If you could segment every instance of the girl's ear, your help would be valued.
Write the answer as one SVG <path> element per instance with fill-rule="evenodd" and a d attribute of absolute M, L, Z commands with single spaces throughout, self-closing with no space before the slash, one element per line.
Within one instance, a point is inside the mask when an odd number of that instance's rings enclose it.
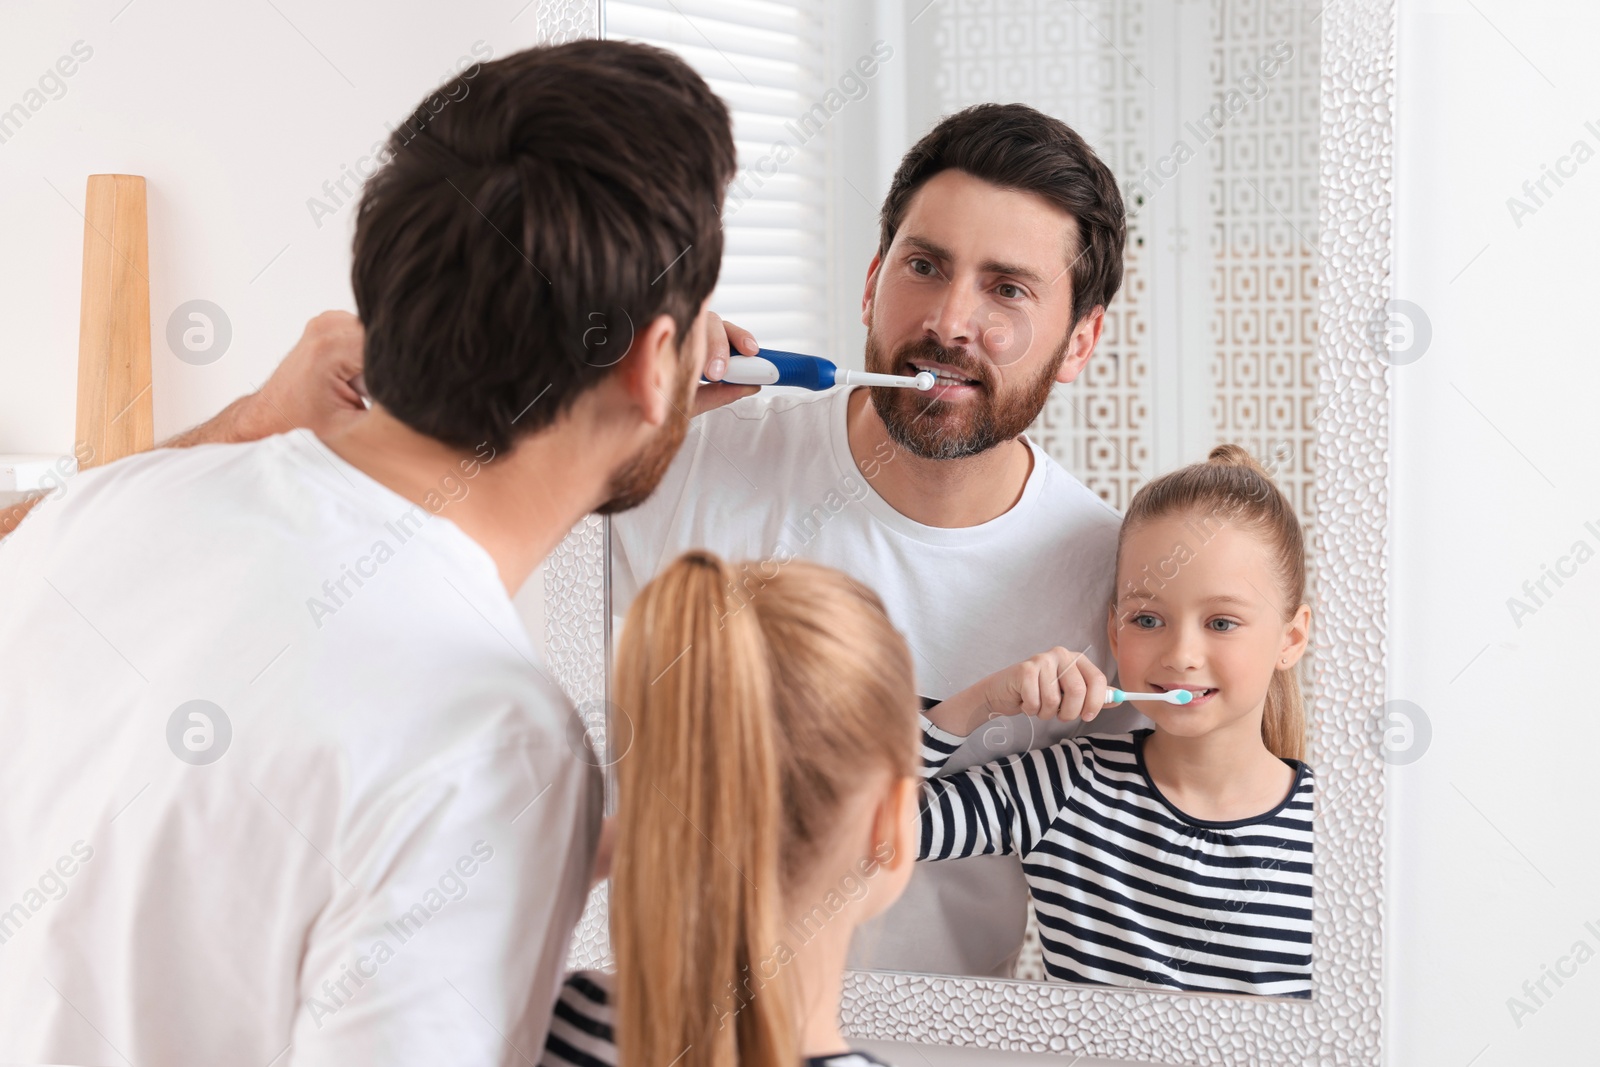
<path fill-rule="evenodd" d="M 1301 604 L 1296 613 L 1286 626 L 1285 641 L 1280 653 L 1278 667 L 1287 668 L 1297 663 L 1303 655 L 1309 643 L 1309 629 L 1311 621 L 1311 609 L 1307 604 Z"/>
<path fill-rule="evenodd" d="M 903 856 L 906 863 L 914 862 L 918 849 L 918 836 L 920 832 L 920 818 L 919 805 L 921 797 L 921 778 L 914 776 L 905 776 L 898 779 L 898 812 L 897 825 L 900 831 L 900 838 L 896 843 L 897 861 Z"/>
<path fill-rule="evenodd" d="M 1107 639 L 1111 658 L 1115 659 L 1117 654 L 1119 630 L 1117 623 L 1115 604 L 1108 606 L 1106 623 L 1107 627 Z"/>
<path fill-rule="evenodd" d="M 868 844 L 872 860 L 876 864 L 868 880 L 871 887 L 864 903 L 863 920 L 879 915 L 899 898 L 912 875 L 919 843 L 920 821 L 918 806 L 921 795 L 921 781 L 919 777 L 895 775 L 888 779 L 883 792 L 879 796 L 871 822 L 871 836 Z"/>
<path fill-rule="evenodd" d="M 915 860 L 919 828 L 917 805 L 920 797 L 920 780 L 914 776 L 896 776 L 889 779 L 873 814 L 869 847 L 873 857 L 883 869 L 893 871 Z"/>
<path fill-rule="evenodd" d="M 895 776 L 890 782 L 875 812 L 872 831 L 874 852 L 884 869 L 895 870 L 915 859 L 917 848 L 917 837 L 920 827 L 917 805 L 920 798 L 920 779 L 913 776 Z"/>

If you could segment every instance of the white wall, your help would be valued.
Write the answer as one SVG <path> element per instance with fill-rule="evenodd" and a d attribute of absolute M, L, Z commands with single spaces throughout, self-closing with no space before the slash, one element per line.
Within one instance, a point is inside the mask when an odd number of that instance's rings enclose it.
<path fill-rule="evenodd" d="M 115 171 L 146 175 L 148 181 L 155 429 L 158 439 L 202 420 L 270 372 L 310 316 L 328 307 L 353 308 L 348 283 L 350 204 L 317 225 L 306 205 L 406 114 L 478 40 L 501 55 L 534 41 L 534 10 L 511 22 L 522 1 L 444 6 L 419 2 L 332 5 L 290 0 L 235 5 L 166 0 L 8 5 L 0 19 L 0 109 L 9 108 L 79 39 L 94 53 L 68 80 L 62 98 L 47 101 L 0 149 L 0 200 L 6 207 L 5 255 L 0 261 L 0 381 L 0 452 L 71 451 L 85 179 L 89 173 Z M 217 302 L 232 320 L 234 343 L 221 360 L 202 368 L 180 362 L 165 346 L 165 326 L 174 307 L 197 297 Z"/>
<path fill-rule="evenodd" d="M 422 1 L 326 5 L 305 0 L 217 4 L 189 0 L 77 1 L 0 7 L 0 113 L 19 103 L 38 107 L 19 128 L 0 129 L 0 199 L 6 219 L 0 254 L 0 453 L 71 453 L 74 431 L 84 187 L 89 173 L 128 172 L 147 177 L 154 425 L 157 441 L 204 420 L 267 377 L 315 313 L 330 308 L 355 309 L 347 275 L 354 202 L 339 192 L 336 214 L 316 218 L 306 203 L 314 197 L 333 205 L 323 183 L 338 182 L 449 73 L 490 49 L 496 57 L 534 43 L 537 6 L 522 0 L 447 5 Z M 179 304 L 202 298 L 220 306 L 232 324 L 232 343 L 220 359 L 202 367 L 180 361 L 166 343 L 167 321 Z M 61 85 L 29 97 L 41 78 L 77 43 L 90 54 Z M 536 642 L 542 625 L 538 574 L 517 600 Z"/>
<path fill-rule="evenodd" d="M 1416 763 L 1392 769 L 1389 811 L 1389 1063 L 1506 1065 L 1595 1062 L 1596 1007 L 1600 1005 L 1600 955 L 1588 962 L 1518 1028 L 1506 1002 L 1582 940 L 1600 954 L 1600 809 L 1593 790 L 1600 698 L 1531 698 L 1532 686 L 1577 687 L 1593 677 L 1600 598 L 1600 558 L 1586 564 L 1518 627 L 1505 602 L 1582 539 L 1600 550 L 1600 434 L 1595 413 L 1600 387 L 1593 317 L 1600 280 L 1600 157 L 1589 161 L 1518 228 L 1505 202 L 1581 139 L 1600 151 L 1600 76 L 1592 57 L 1600 32 L 1600 6 L 1586 3 L 1400 0 L 1395 295 L 1425 308 L 1434 336 L 1422 359 L 1394 371 L 1390 666 L 1391 696 L 1417 702 L 1432 720 L 1432 745 Z"/>

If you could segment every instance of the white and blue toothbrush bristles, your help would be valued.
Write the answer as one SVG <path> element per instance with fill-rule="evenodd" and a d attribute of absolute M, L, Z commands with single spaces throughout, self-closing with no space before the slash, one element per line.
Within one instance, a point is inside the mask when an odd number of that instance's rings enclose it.
<path fill-rule="evenodd" d="M 1160 701 L 1178 705 L 1189 704 L 1194 698 L 1194 694 L 1188 690 L 1182 689 L 1156 693 L 1145 693 L 1127 692 L 1111 687 L 1107 692 L 1106 705 L 1132 700 Z"/>

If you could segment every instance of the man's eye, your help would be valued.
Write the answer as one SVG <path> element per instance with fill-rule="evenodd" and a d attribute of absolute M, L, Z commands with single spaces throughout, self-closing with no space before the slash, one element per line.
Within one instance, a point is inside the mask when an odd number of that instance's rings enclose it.
<path fill-rule="evenodd" d="M 930 272 L 933 269 L 932 264 L 928 261 L 924 259 L 912 259 L 910 262 L 912 269 L 920 275 L 925 272 L 920 268 L 927 267 Z"/>
<path fill-rule="evenodd" d="M 1012 292 L 1001 292 L 1002 297 L 1009 299 L 1014 299 L 1023 295 L 1020 287 L 1010 283 L 1003 283 L 996 288 L 999 290 L 1009 290 Z"/>

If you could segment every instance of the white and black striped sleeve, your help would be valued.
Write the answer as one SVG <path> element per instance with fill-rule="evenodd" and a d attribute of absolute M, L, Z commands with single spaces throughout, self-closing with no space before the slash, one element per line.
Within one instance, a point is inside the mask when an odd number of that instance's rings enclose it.
<path fill-rule="evenodd" d="M 1064 743 L 1008 756 L 952 775 L 923 780 L 918 860 L 941 860 L 993 854 L 1030 854 L 1053 821 L 1077 782 L 1081 782 L 1084 769 L 1076 765 L 1076 750 Z"/>
<path fill-rule="evenodd" d="M 575 971 L 567 975 L 554 1010 L 539 1067 L 615 1067 L 618 1060 L 613 1031 L 614 1009 L 611 1002 L 609 973 L 595 971 Z"/>
<path fill-rule="evenodd" d="M 925 779 L 934 777 L 965 742 L 966 738 L 941 729 L 924 715 L 919 716 L 922 733 L 922 741 L 920 775 Z M 923 698 L 925 706 L 929 703 L 928 698 Z"/>

